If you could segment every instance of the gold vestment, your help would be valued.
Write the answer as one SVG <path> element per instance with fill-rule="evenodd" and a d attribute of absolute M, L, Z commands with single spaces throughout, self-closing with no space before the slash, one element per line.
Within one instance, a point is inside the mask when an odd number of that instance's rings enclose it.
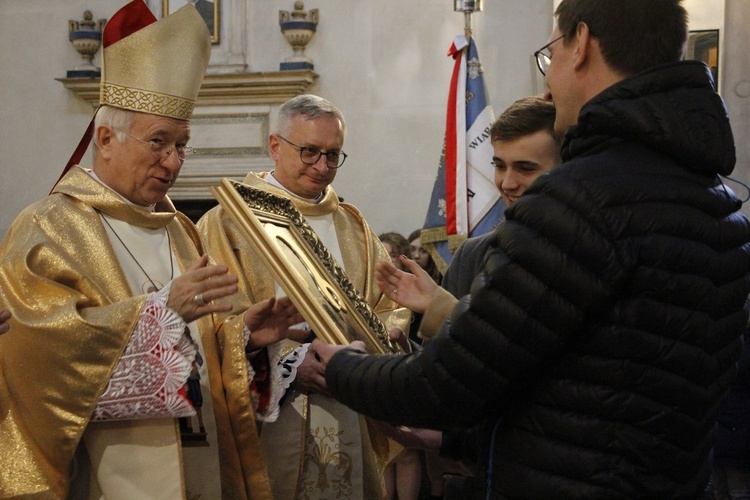
<path fill-rule="evenodd" d="M 97 211 L 140 227 L 167 228 L 178 265 L 183 273 L 204 251 L 194 226 L 184 215 L 177 213 L 167 197 L 151 213 L 128 204 L 76 166 L 58 184 L 52 194 L 27 208 L 17 217 L 0 246 L 0 275 L 1 307 L 9 308 L 13 315 L 11 331 L 0 337 L 0 459 L 0 497 L 64 498 L 68 493 L 71 462 L 95 406 L 127 344 L 145 300 L 145 295 L 133 296 Z M 222 328 L 223 352 L 219 352 L 214 320 L 209 316 L 198 321 L 209 373 L 219 444 L 223 498 L 269 498 L 270 490 L 258 452 L 257 435 L 252 407 L 245 404 L 244 387 L 235 378 L 247 378 L 241 318 L 229 318 Z"/>
<path fill-rule="evenodd" d="M 248 185 L 292 200 L 295 206 L 304 216 L 331 215 L 344 262 L 340 263 L 356 288 L 388 328 L 397 326 L 407 330 L 411 313 L 383 295 L 377 286 L 374 271 L 376 262 L 389 261 L 389 256 L 358 210 L 352 205 L 341 203 L 333 189 L 328 185 L 319 203 L 310 203 L 270 184 L 264 180 L 269 173 L 256 174 L 251 172 L 243 182 Z M 240 304 L 242 308 L 275 295 L 275 281 L 230 216 L 219 206 L 208 212 L 198 223 L 198 228 L 206 244 L 209 254 L 216 260 L 228 266 L 231 272 L 239 277 L 240 296 L 246 295 L 248 303 Z M 382 498 L 383 492 L 382 473 L 388 459 L 388 442 L 383 436 L 364 423 L 366 419 L 360 416 L 361 428 L 368 431 L 362 433 L 364 468 L 364 498 Z M 269 474 L 277 475 L 276 480 L 286 482 L 286 490 L 295 489 L 299 482 L 303 464 L 301 459 L 294 462 L 285 463 L 286 471 L 269 470 Z M 305 448 L 305 440 L 310 438 L 305 431 L 309 432 L 308 422 L 288 425 L 296 430 L 284 444 L 278 442 L 278 447 L 293 447 L 298 453 Z M 304 400 L 303 407 L 310 408 L 306 396 L 298 394 L 287 398 L 284 407 L 293 404 L 288 399 Z M 300 344 L 285 340 L 284 354 Z M 308 416 L 303 408 L 302 415 Z"/>

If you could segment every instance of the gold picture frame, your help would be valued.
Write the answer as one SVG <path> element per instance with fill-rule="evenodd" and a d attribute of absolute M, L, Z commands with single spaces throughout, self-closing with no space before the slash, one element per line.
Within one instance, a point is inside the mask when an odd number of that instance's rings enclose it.
<path fill-rule="evenodd" d="M 220 4 L 221 0 L 162 0 L 162 7 L 163 17 L 173 13 L 179 9 L 190 3 L 194 4 L 199 13 L 203 18 L 206 23 L 211 35 L 211 44 L 219 44 L 220 10 Z"/>
<path fill-rule="evenodd" d="M 720 56 L 719 51 L 720 33 L 718 29 L 704 30 L 689 31 L 685 55 L 685 59 L 701 61 L 707 65 L 713 77 L 715 89 L 718 92 L 720 88 L 719 83 L 719 68 Z"/>
<path fill-rule="evenodd" d="M 220 185 L 210 188 L 214 196 L 235 222 L 261 258 L 260 264 L 265 265 L 311 327 L 318 338 L 330 344 L 346 345 L 355 340 L 363 341 L 371 353 L 397 353 L 402 352 L 399 346 L 390 340 L 386 327 L 358 292 L 342 269 L 336 262 L 302 215 L 289 199 L 272 194 L 229 179 L 223 178 Z"/>

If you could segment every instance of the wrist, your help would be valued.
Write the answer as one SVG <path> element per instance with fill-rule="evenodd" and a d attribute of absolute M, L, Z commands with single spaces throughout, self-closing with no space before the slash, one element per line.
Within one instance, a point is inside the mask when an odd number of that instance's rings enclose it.
<path fill-rule="evenodd" d="M 261 349 L 260 347 L 255 347 L 252 336 L 252 331 L 247 324 L 243 324 L 243 335 L 245 342 L 245 353 L 248 359 L 251 359 L 255 357 Z"/>

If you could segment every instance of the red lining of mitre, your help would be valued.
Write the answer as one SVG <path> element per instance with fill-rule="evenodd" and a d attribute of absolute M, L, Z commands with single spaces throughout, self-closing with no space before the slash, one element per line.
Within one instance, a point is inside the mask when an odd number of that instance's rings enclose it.
<path fill-rule="evenodd" d="M 103 49 L 123 39 L 141 29 L 157 21 L 155 17 L 143 0 L 134 0 L 115 13 L 105 26 L 102 37 L 102 41 Z"/>

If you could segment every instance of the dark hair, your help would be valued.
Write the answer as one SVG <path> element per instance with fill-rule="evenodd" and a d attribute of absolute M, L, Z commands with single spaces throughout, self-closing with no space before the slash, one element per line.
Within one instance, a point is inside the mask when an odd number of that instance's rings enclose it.
<path fill-rule="evenodd" d="M 687 38 L 687 13 L 679 0 L 563 0 L 555 11 L 558 28 L 566 43 L 573 37 L 580 22 L 586 24 L 592 36 L 598 39 L 604 60 L 614 70 L 626 76 L 632 75 L 661 64 L 678 61 L 682 58 Z"/>
<path fill-rule="evenodd" d="M 396 251 L 401 255 L 409 255 L 409 243 L 404 236 L 397 232 L 386 232 L 379 235 L 380 242 L 386 243 L 386 242 L 393 246 Z"/>
<path fill-rule="evenodd" d="M 431 254 L 428 253 L 430 257 L 429 262 L 425 270 L 437 284 L 440 284 L 442 280 L 442 275 L 436 263 Z M 412 241 L 418 238 L 421 238 L 421 229 L 415 229 L 407 238 L 409 246 Z"/>
<path fill-rule="evenodd" d="M 421 229 L 415 229 L 417 230 L 412 231 L 407 238 L 407 242 L 410 244 L 413 240 L 419 237 L 421 237 Z"/>
<path fill-rule="evenodd" d="M 556 141 L 560 140 L 554 129 L 555 117 L 555 108 L 553 103 L 538 96 L 532 96 L 520 99 L 516 101 L 502 113 L 492 125 L 490 133 L 492 142 L 503 141 L 510 141 L 542 131 L 547 131 Z"/>

